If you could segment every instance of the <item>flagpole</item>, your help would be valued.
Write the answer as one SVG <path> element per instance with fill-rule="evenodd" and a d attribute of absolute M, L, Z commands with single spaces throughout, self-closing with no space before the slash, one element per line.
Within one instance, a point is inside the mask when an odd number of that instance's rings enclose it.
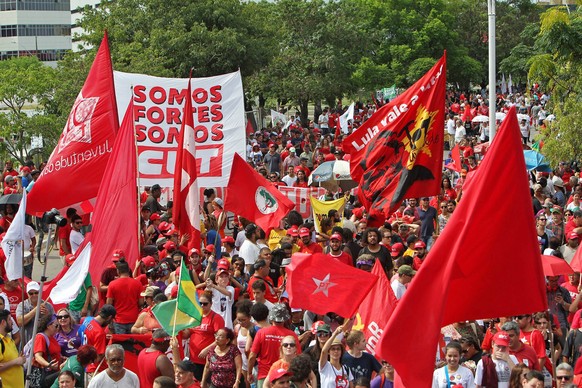
<path fill-rule="evenodd" d="M 132 121 L 134 144 L 135 148 L 136 166 L 136 183 L 137 191 L 136 189 L 137 197 L 136 195 L 137 207 L 137 216 L 138 220 L 137 225 L 137 252 L 141 255 L 140 245 L 141 223 L 141 206 L 140 189 L 139 166 L 139 159 L 137 141 L 135 126 L 135 109 L 132 109 Z M 132 104 L 130 105 L 133 108 L 134 95 L 133 90 L 133 84 L 131 87 L 131 100 Z M 145 235 L 144 240 L 145 242 Z"/>
<path fill-rule="evenodd" d="M 25 292 L 24 279 L 24 240 L 20 240 L 20 241 L 22 248 L 21 256 L 22 262 L 22 275 L 20 284 L 22 293 L 22 300 L 23 306 L 24 308 L 24 301 L 26 300 Z M 25 320 L 24 317 L 25 313 L 24 309 L 23 307 L 22 311 L 22 322 L 24 323 Z M 23 329 L 24 337 L 26 334 L 26 329 L 24 324 L 23 323 Z M 19 346 L 22 350 L 24 346 L 24 345 L 21 340 Z M 34 261 L 34 256 L 33 259 Z"/>
<path fill-rule="evenodd" d="M 495 0 L 488 0 L 488 51 L 489 71 L 488 75 L 489 79 L 489 131 L 490 137 L 489 141 L 492 142 L 496 132 L 496 119 L 495 121 L 496 113 L 496 52 L 495 29 L 496 18 L 495 9 Z"/>
<path fill-rule="evenodd" d="M 48 224 L 48 231 L 47 246 L 44 259 L 43 272 L 41 278 L 37 304 L 36 308 L 32 337 L 33 341 L 36 336 L 38 323 L 40 316 L 40 305 L 42 300 L 43 292 L 43 286 L 45 281 L 47 280 L 46 273 L 48 261 L 48 256 L 49 248 L 52 242 L 53 230 L 53 224 Z M 30 371 L 33 355 L 34 352 L 31 352 L 26 362 L 26 370 Z M 26 384 L 27 388 L 30 386 L 30 381 L 27 377 Z"/>

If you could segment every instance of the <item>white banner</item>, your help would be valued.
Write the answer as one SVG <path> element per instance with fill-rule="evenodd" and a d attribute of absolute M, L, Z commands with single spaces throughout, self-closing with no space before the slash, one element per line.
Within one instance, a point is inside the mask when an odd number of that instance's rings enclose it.
<path fill-rule="evenodd" d="M 114 77 L 120 123 L 131 98 L 133 88 L 135 110 L 134 114 L 137 137 L 140 186 L 150 186 L 156 183 L 164 187 L 173 187 L 173 181 L 178 139 L 188 79 L 165 78 L 114 71 Z M 244 105 L 242 83 L 240 72 L 211 77 L 192 79 L 192 89 L 194 128 L 196 140 L 196 157 L 198 165 L 198 187 L 227 186 L 234 153 L 245 155 L 246 149 Z"/>
<path fill-rule="evenodd" d="M 295 187 L 279 186 L 279 190 L 296 205 L 295 206 L 294 210 L 298 211 L 304 219 L 310 218 L 312 215 L 310 197 L 314 196 L 318 197 L 325 194 L 325 189 L 321 187 L 315 187 L 303 188 Z"/>

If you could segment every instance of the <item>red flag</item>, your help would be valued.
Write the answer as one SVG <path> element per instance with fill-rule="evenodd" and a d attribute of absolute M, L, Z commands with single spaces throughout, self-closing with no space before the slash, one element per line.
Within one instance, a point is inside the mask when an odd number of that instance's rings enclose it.
<path fill-rule="evenodd" d="M 250 119 L 247 119 L 246 130 L 246 134 L 249 135 L 254 133 L 254 129 Z"/>
<path fill-rule="evenodd" d="M 350 161 L 352 178 L 360 183 L 359 200 L 367 209 L 374 208 L 381 209 L 387 218 L 397 209 L 404 198 L 437 195 L 440 191 L 444 135 L 445 97 L 446 85 L 446 54 L 433 66 L 433 68 L 404 93 L 380 108 L 363 125 L 344 140 L 343 149 L 351 155 Z"/>
<path fill-rule="evenodd" d="M 400 301 L 384 332 L 377 352 L 395 367 L 407 387 L 429 387 L 434 368 L 438 339 L 441 327 L 460 321 L 531 313 L 547 309 L 546 287 L 532 209 L 519 129 L 514 107 L 512 107 L 479 169 L 475 172 L 470 184 L 464 187 L 463 197 L 444 230 L 434 245 L 404 296 Z M 520 248 L 506 255 L 499 254 L 498 247 L 514 246 L 517 240 Z M 511 187 L 511 190 L 491 189 L 491 181 L 499 188 Z M 520 297 L 524 289 L 528 289 L 526 297 Z M 412 338 L 415 345 L 410 347 Z"/>
<path fill-rule="evenodd" d="M 451 150 L 451 154 L 452 162 L 447 164 L 445 167 L 449 169 L 457 172 L 461 172 L 462 168 L 462 167 L 460 159 L 460 153 L 459 146 L 458 144 Z"/>
<path fill-rule="evenodd" d="M 371 272 L 377 276 L 378 280 L 362 302 L 358 309 L 353 327 L 353 329 L 363 331 L 368 340 L 367 345 L 367 351 L 373 355 L 376 355 L 376 345 L 398 302 L 398 301 L 391 287 L 390 282 L 383 269 L 380 261 L 376 261 Z"/>
<path fill-rule="evenodd" d="M 577 249 L 570 263 L 570 265 L 574 271 L 578 272 L 582 272 L 582 249 Z"/>
<path fill-rule="evenodd" d="M 225 209 L 250 220 L 254 222 L 266 232 L 273 228 L 278 226 L 281 220 L 286 216 L 288 212 L 294 208 L 294 204 L 274 186 L 261 175 L 250 167 L 246 161 L 239 155 L 235 154 L 233 161 L 231 174 L 226 192 L 225 205 Z"/>
<path fill-rule="evenodd" d="M 118 129 L 118 120 L 113 77 L 113 71 L 108 44 L 107 33 L 105 35 L 85 83 L 75 102 L 58 143 L 36 183 L 28 198 L 27 213 L 34 214 L 57 208 L 61 209 L 94 198 L 97 194 Z"/>
<path fill-rule="evenodd" d="M 197 183 L 197 172 L 195 144 L 195 136 L 193 120 L 191 84 L 189 79 L 188 88 L 188 97 L 185 101 L 182 124 L 179 139 L 175 171 L 173 221 L 182 235 L 187 234 L 191 236 L 188 242 L 188 248 L 200 248 L 200 213 L 199 209 L 200 205 L 198 188 Z"/>
<path fill-rule="evenodd" d="M 116 249 L 122 249 L 131 268 L 134 268 L 136 261 L 139 257 L 138 222 L 139 213 L 138 206 L 139 200 L 137 186 L 137 158 L 133 114 L 133 99 L 129 104 L 117 137 L 114 142 L 112 151 L 98 192 L 92 219 L 92 232 L 85 237 L 92 242 L 89 270 L 94 285 L 98 285 L 103 270 L 111 264 L 112 253 Z"/>
<path fill-rule="evenodd" d="M 375 275 L 352 267 L 328 256 L 323 254 L 309 254 L 295 253 L 292 257 L 292 263 L 286 268 L 287 278 L 287 290 L 289 297 L 290 305 L 297 308 L 303 308 L 318 314 L 325 314 L 329 312 L 333 312 L 343 317 L 352 317 L 363 300 L 379 278 Z"/>

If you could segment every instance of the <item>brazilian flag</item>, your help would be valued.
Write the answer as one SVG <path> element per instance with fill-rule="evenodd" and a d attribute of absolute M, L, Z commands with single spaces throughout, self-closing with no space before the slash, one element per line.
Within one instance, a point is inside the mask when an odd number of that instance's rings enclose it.
<path fill-rule="evenodd" d="M 199 326 L 202 318 L 202 310 L 197 297 L 195 285 L 190 277 L 188 269 L 183 260 L 181 265 L 177 299 L 166 301 L 155 306 L 152 310 L 153 314 L 167 333 L 174 334 L 184 329 Z"/>

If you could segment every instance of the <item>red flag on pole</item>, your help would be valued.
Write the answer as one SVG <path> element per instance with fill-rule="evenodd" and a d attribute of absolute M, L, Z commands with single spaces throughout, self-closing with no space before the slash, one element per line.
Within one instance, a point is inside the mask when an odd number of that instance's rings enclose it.
<path fill-rule="evenodd" d="M 368 293 L 358 308 L 354 324 L 352 329 L 363 331 L 368 340 L 367 345 L 367 351 L 373 355 L 376 355 L 376 345 L 398 302 L 385 272 L 382 267 L 380 261 L 376 261 L 372 269 L 371 273 L 377 276 L 378 280 L 373 287 Z"/>
<path fill-rule="evenodd" d="M 405 92 L 379 109 L 360 127 L 343 141 L 343 149 L 350 154 L 351 175 L 354 180 L 360 183 L 358 195 L 360 202 L 369 209 L 373 208 L 381 209 L 387 218 L 397 209 L 404 198 L 435 195 L 440 192 L 444 138 L 445 97 L 446 85 L 446 55 L 443 56 L 430 71 Z"/>
<path fill-rule="evenodd" d="M 451 156 L 452 162 L 447 164 L 445 167 L 449 169 L 457 172 L 461 172 L 462 168 L 462 166 L 460 158 L 460 153 L 459 146 L 457 143 L 451 151 Z"/>
<path fill-rule="evenodd" d="M 109 159 L 99 188 L 92 219 L 92 232 L 85 237 L 90 239 L 92 246 L 89 270 L 94 284 L 98 285 L 103 270 L 111 264 L 112 253 L 116 249 L 122 249 L 131 268 L 134 268 L 136 262 L 139 257 L 139 218 L 137 182 L 137 154 L 133 115 L 133 99 L 129 104 Z"/>
<path fill-rule="evenodd" d="M 253 133 L 254 133 L 254 129 L 250 119 L 247 119 L 246 130 L 246 134 L 249 135 Z"/>
<path fill-rule="evenodd" d="M 181 235 L 187 234 L 191 237 L 188 241 L 188 248 L 200 248 L 200 204 L 197 180 L 197 172 L 195 138 L 192 107 L 191 80 L 189 80 L 188 87 L 188 97 L 185 101 L 183 116 L 179 140 L 175 171 L 174 188 L 174 197 L 173 220 Z"/>
<path fill-rule="evenodd" d="M 281 220 L 286 216 L 288 212 L 294 208 L 294 204 L 274 186 L 261 175 L 250 167 L 248 163 L 239 155 L 235 154 L 232 167 L 230 179 L 226 190 L 225 205 L 225 209 L 241 216 L 254 222 L 266 232 L 273 228 L 278 226 Z"/>
<path fill-rule="evenodd" d="M 292 257 L 292 263 L 286 268 L 287 278 L 287 290 L 289 297 L 290 305 L 297 308 L 303 308 L 317 314 L 325 314 L 329 312 L 333 312 L 345 318 L 352 317 L 366 296 L 379 278 L 375 275 L 355 268 L 323 254 L 309 254 L 295 253 Z"/>
<path fill-rule="evenodd" d="M 30 215 L 56 208 L 60 209 L 92 199 L 96 196 L 110 155 L 118 128 L 118 119 L 113 76 L 113 71 L 108 44 L 108 38 L 106 32 L 83 87 L 76 100 L 59 141 L 28 198 L 27 211 Z M 56 188 L 68 188 L 64 190 Z"/>
<path fill-rule="evenodd" d="M 393 365 L 407 387 L 429 387 L 432 379 L 440 328 L 455 322 L 485 318 L 526 314 L 547 309 L 546 289 L 529 190 L 519 128 L 514 107 L 512 107 L 493 142 L 489 152 L 469 184 L 464 187 L 463 197 L 393 314 L 379 343 L 378 353 Z M 499 254 L 498 247 L 514 246 L 519 240 L 519 249 L 505 255 Z M 511 188 L 511 190 L 491 189 L 491 181 L 499 188 Z M 527 297 L 514 297 L 523 294 L 524 286 L 527 290 Z M 415 345 L 410 347 L 412 338 Z"/>

